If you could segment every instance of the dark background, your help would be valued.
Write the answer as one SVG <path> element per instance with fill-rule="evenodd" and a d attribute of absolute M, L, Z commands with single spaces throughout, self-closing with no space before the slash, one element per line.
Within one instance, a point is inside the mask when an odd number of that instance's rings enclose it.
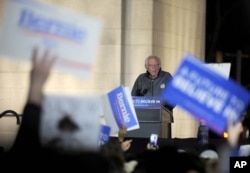
<path fill-rule="evenodd" d="M 205 62 L 217 62 L 216 56 L 216 52 L 221 52 L 223 56 L 223 62 L 231 62 L 230 78 L 234 80 L 250 91 L 250 0 L 206 0 L 206 37 Z M 249 106 L 244 116 L 243 123 L 244 127 L 250 128 L 250 106 Z M 209 138 L 217 138 L 218 136 L 210 130 Z M 250 136 L 247 138 L 250 139 Z"/>
<path fill-rule="evenodd" d="M 206 19 L 206 38 L 205 61 L 208 62 L 216 62 L 216 51 L 221 51 L 223 54 L 223 62 L 231 62 L 231 66 L 230 77 L 248 89 L 249 89 L 250 85 L 250 21 L 250 0 L 207 0 Z M 237 63 L 237 58 L 239 58 L 239 50 L 241 53 L 241 63 L 239 63 L 241 67 L 240 71 L 236 68 L 240 66 Z M 237 77 L 237 73 L 240 74 L 240 81 Z"/>

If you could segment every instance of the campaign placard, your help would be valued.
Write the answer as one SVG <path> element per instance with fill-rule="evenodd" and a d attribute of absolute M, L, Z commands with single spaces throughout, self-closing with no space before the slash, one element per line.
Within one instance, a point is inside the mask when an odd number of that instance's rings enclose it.
<path fill-rule="evenodd" d="M 139 124 L 135 110 L 132 99 L 132 97 L 128 88 L 121 85 L 120 85 L 106 94 L 103 95 L 103 108 L 104 118 L 106 122 L 111 128 L 111 135 L 116 134 L 122 126 L 125 123 L 127 127 L 127 131 L 134 130 L 139 128 Z"/>
<path fill-rule="evenodd" d="M 46 94 L 44 98 L 42 105 L 42 111 L 40 129 L 40 139 L 42 146 L 51 147 L 49 146 L 58 147 L 67 151 L 80 151 L 91 150 L 96 151 L 99 149 L 100 141 L 100 136 L 101 126 L 100 122 L 101 100 L 100 96 L 88 96 L 82 95 L 82 96 L 51 94 Z"/>
<path fill-rule="evenodd" d="M 107 125 L 101 124 L 100 140 L 100 145 L 102 145 L 108 142 L 110 138 L 111 127 Z"/>
<path fill-rule="evenodd" d="M 4 15 L 3 25 L 0 31 L 0 55 L 24 62 L 30 62 L 32 49 L 36 46 L 39 47 L 40 52 L 48 48 L 52 55 L 57 55 L 59 58 L 55 64 L 54 68 L 64 73 L 67 73 L 75 75 L 84 79 L 90 78 L 92 70 L 94 69 L 95 57 L 101 34 L 103 23 L 101 20 L 95 17 L 76 12 L 65 8 L 54 5 L 33 0 L 8 0 L 6 4 Z"/>
<path fill-rule="evenodd" d="M 245 88 L 241 86 L 233 80 L 225 78 L 223 75 L 220 75 L 212 69 L 207 67 L 204 63 L 197 58 L 190 54 L 184 55 L 184 57 L 182 62 L 173 76 L 173 78 L 166 87 L 163 91 L 162 95 L 163 99 L 170 103 L 175 104 L 182 108 L 199 120 L 205 121 L 206 123 L 212 130 L 220 135 L 222 135 L 226 130 L 228 120 L 235 122 L 240 121 L 246 108 L 250 102 L 250 93 Z"/>
<path fill-rule="evenodd" d="M 227 80 L 230 76 L 231 63 L 205 63 L 206 66 L 212 69 L 219 74 L 220 74 L 227 78 Z"/>

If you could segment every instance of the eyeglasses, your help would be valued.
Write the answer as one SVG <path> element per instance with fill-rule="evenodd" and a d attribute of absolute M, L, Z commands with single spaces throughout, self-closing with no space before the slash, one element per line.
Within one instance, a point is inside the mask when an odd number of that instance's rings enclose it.
<path fill-rule="evenodd" d="M 160 64 L 149 64 L 146 66 L 151 68 L 154 67 L 155 68 L 160 66 Z"/>

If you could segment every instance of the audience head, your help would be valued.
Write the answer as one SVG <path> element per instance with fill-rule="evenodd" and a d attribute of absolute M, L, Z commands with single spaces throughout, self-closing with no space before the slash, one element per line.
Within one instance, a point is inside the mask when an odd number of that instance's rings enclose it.
<path fill-rule="evenodd" d="M 120 143 L 109 141 L 108 142 L 102 145 L 101 146 L 100 151 L 101 155 L 102 155 L 108 159 L 109 161 L 111 170 L 115 171 L 113 172 L 117 172 L 121 173 L 124 172 L 125 157 L 122 149 L 120 145 Z"/>
<path fill-rule="evenodd" d="M 158 172 L 167 172 L 168 170 L 173 172 L 184 173 L 205 173 L 205 163 L 197 154 L 192 152 L 184 151 L 179 152 L 178 148 L 176 146 L 172 145 L 165 145 L 156 150 L 147 150 L 138 157 L 138 164 L 135 169 L 135 172 L 153 173 Z"/>

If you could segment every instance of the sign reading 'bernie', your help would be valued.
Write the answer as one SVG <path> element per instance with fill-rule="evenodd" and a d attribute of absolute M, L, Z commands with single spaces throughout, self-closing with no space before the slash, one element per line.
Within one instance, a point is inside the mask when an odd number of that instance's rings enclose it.
<path fill-rule="evenodd" d="M 55 65 L 55 69 L 64 72 L 72 74 L 82 78 L 88 79 L 91 75 L 95 60 L 96 50 L 99 43 L 103 22 L 94 17 L 75 12 L 71 10 L 50 4 L 42 3 L 38 1 L 30 0 L 8 0 L 5 9 L 3 26 L 0 32 L 0 54 L 7 57 L 25 62 L 30 62 L 32 49 L 37 45 L 41 51 L 44 49 L 49 49 L 51 53 L 57 55 L 59 58 Z"/>

